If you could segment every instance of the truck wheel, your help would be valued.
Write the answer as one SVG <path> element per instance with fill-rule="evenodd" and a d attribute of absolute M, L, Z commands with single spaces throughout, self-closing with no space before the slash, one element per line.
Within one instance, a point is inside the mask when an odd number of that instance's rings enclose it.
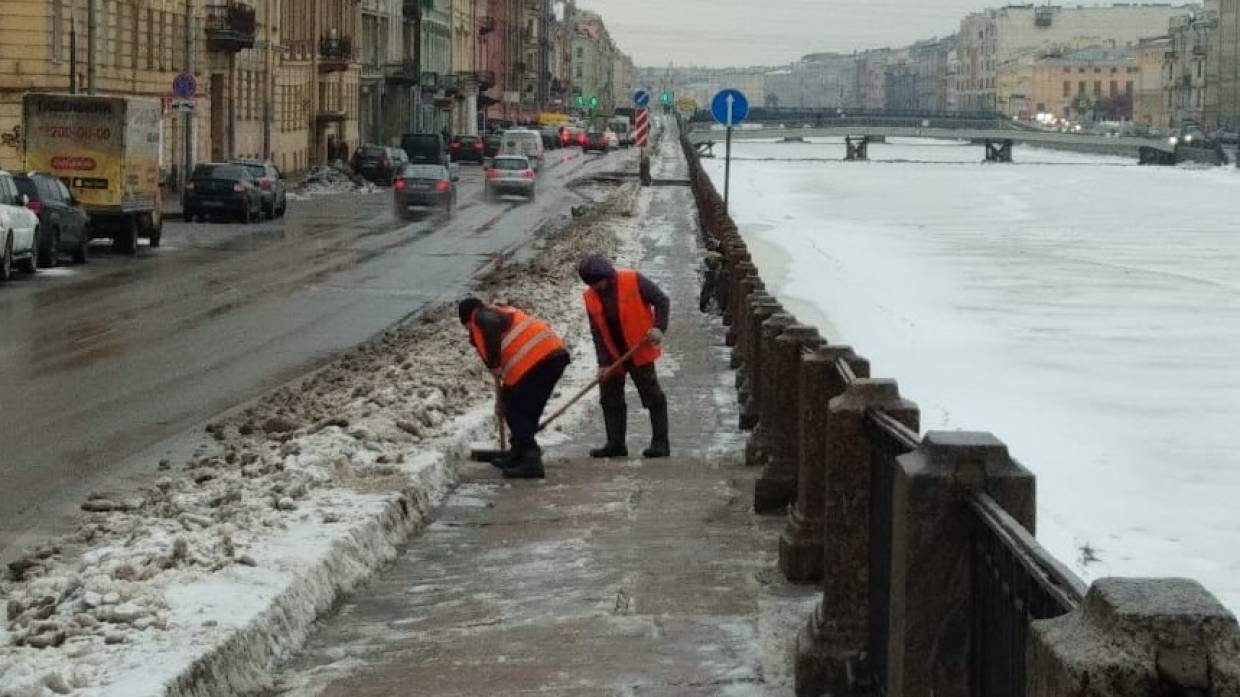
<path fill-rule="evenodd" d="M 138 224 L 136 219 L 132 218 L 126 222 L 122 223 L 120 228 L 113 233 L 113 250 L 119 253 L 129 255 L 136 255 L 137 247 Z"/>
<path fill-rule="evenodd" d="M 45 268 L 53 268 L 57 266 L 59 257 L 59 246 L 60 242 L 59 231 L 54 231 L 48 240 L 42 241 L 38 249 L 38 265 Z"/>
<path fill-rule="evenodd" d="M 6 233 L 0 256 L 0 282 L 6 282 L 12 280 L 12 242 L 11 233 Z"/>

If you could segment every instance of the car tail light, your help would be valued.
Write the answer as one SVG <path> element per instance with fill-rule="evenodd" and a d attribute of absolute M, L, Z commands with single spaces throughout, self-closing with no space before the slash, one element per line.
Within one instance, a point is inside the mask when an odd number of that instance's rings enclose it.
<path fill-rule="evenodd" d="M 405 190 L 407 186 L 406 180 L 398 178 L 394 180 L 393 185 L 394 190 L 399 191 Z"/>
<path fill-rule="evenodd" d="M 522 177 L 526 179 L 535 179 L 535 174 L 532 170 L 528 169 L 522 172 Z"/>
<path fill-rule="evenodd" d="M 460 142 L 454 142 L 450 144 L 451 149 L 458 149 L 462 146 Z"/>
<path fill-rule="evenodd" d="M 235 183 L 232 188 L 233 192 L 238 193 L 245 193 L 246 189 L 243 183 Z"/>
<path fill-rule="evenodd" d="M 588 141 L 588 137 L 584 135 L 582 135 L 579 140 L 580 144 L 584 146 L 587 145 Z"/>
<path fill-rule="evenodd" d="M 475 149 L 480 151 L 484 149 L 484 145 L 482 142 L 478 142 L 476 143 L 475 144 Z"/>
<path fill-rule="evenodd" d="M 450 186 L 448 182 L 444 180 L 440 180 L 435 184 L 435 189 L 440 192 L 445 192 L 449 190 Z"/>
<path fill-rule="evenodd" d="M 497 178 L 499 175 L 499 171 L 495 169 L 487 169 L 486 172 L 486 177 L 490 179 Z"/>
<path fill-rule="evenodd" d="M 273 190 L 274 182 L 270 179 L 264 179 L 260 181 L 260 187 L 264 190 L 269 191 Z"/>
<path fill-rule="evenodd" d="M 27 201 L 26 207 L 33 212 L 38 213 L 43 209 L 43 204 L 39 201 Z"/>

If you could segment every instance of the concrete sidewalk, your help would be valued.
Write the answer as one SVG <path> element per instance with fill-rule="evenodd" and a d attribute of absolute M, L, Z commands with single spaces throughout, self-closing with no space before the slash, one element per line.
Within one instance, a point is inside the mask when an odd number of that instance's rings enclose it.
<path fill-rule="evenodd" d="M 637 266 L 661 284 L 673 299 L 673 321 L 660 371 L 672 406 L 673 459 L 592 462 L 585 451 L 604 442 L 598 406 L 591 406 L 592 422 L 574 427 L 567 443 L 547 447 L 547 481 L 507 483 L 489 465 L 463 465 L 461 486 L 394 566 L 345 603 L 276 679 L 279 694 L 354 697 L 402 695 L 478 696 L 483 695 L 792 695 L 789 671 L 792 640 L 818 596 L 816 586 L 788 586 L 775 566 L 782 516 L 758 518 L 751 511 L 754 471 L 744 468 L 733 381 L 718 319 L 697 313 L 699 253 L 691 194 L 687 187 L 644 189 L 635 249 L 641 249 Z M 648 443 L 649 425 L 630 386 L 630 452 L 637 454 Z M 671 123 L 655 171 L 670 174 L 683 170 Z"/>

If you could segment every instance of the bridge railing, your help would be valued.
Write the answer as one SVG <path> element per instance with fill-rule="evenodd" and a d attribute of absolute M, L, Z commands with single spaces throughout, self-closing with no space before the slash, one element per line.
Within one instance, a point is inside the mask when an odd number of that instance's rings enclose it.
<path fill-rule="evenodd" d="M 847 346 L 833 343 L 797 320 L 766 286 L 742 237 L 682 127 L 681 139 L 699 212 L 701 242 L 719 258 L 707 290 L 721 316 L 736 373 L 742 427 L 752 430 L 746 449 L 746 464 L 762 468 L 753 492 L 755 512 L 785 514 L 788 518 L 779 542 L 780 567 L 789 581 L 821 583 L 822 600 L 795 638 L 796 695 L 853 694 L 866 690 L 881 694 L 995 697 L 1201 695 L 1240 696 L 1240 629 L 1234 616 L 1197 582 L 1181 579 L 1098 579 L 1088 588 L 1035 540 L 1036 477 L 1009 454 L 1006 444 L 986 432 L 920 432 L 918 406 L 901 395 L 895 380 L 872 378 L 870 363 Z"/>

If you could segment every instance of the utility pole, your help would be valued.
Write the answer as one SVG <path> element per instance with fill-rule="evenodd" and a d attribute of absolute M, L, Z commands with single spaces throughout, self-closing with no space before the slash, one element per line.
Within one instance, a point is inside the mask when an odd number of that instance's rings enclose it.
<path fill-rule="evenodd" d="M 97 56 L 96 35 L 97 31 L 96 18 L 97 0 L 88 0 L 88 16 L 87 27 L 88 31 L 87 44 L 88 62 L 87 73 L 87 92 L 91 95 L 96 94 L 96 76 Z"/>
<path fill-rule="evenodd" d="M 189 180 L 193 167 L 194 159 L 193 152 L 194 148 L 193 123 L 194 112 L 186 110 L 183 114 L 183 163 L 179 186 L 179 191 L 184 191 L 185 183 Z M 184 73 L 193 75 L 193 37 L 192 33 L 193 23 L 193 0 L 185 0 L 185 22 L 184 33 L 185 37 L 184 56 Z"/>

